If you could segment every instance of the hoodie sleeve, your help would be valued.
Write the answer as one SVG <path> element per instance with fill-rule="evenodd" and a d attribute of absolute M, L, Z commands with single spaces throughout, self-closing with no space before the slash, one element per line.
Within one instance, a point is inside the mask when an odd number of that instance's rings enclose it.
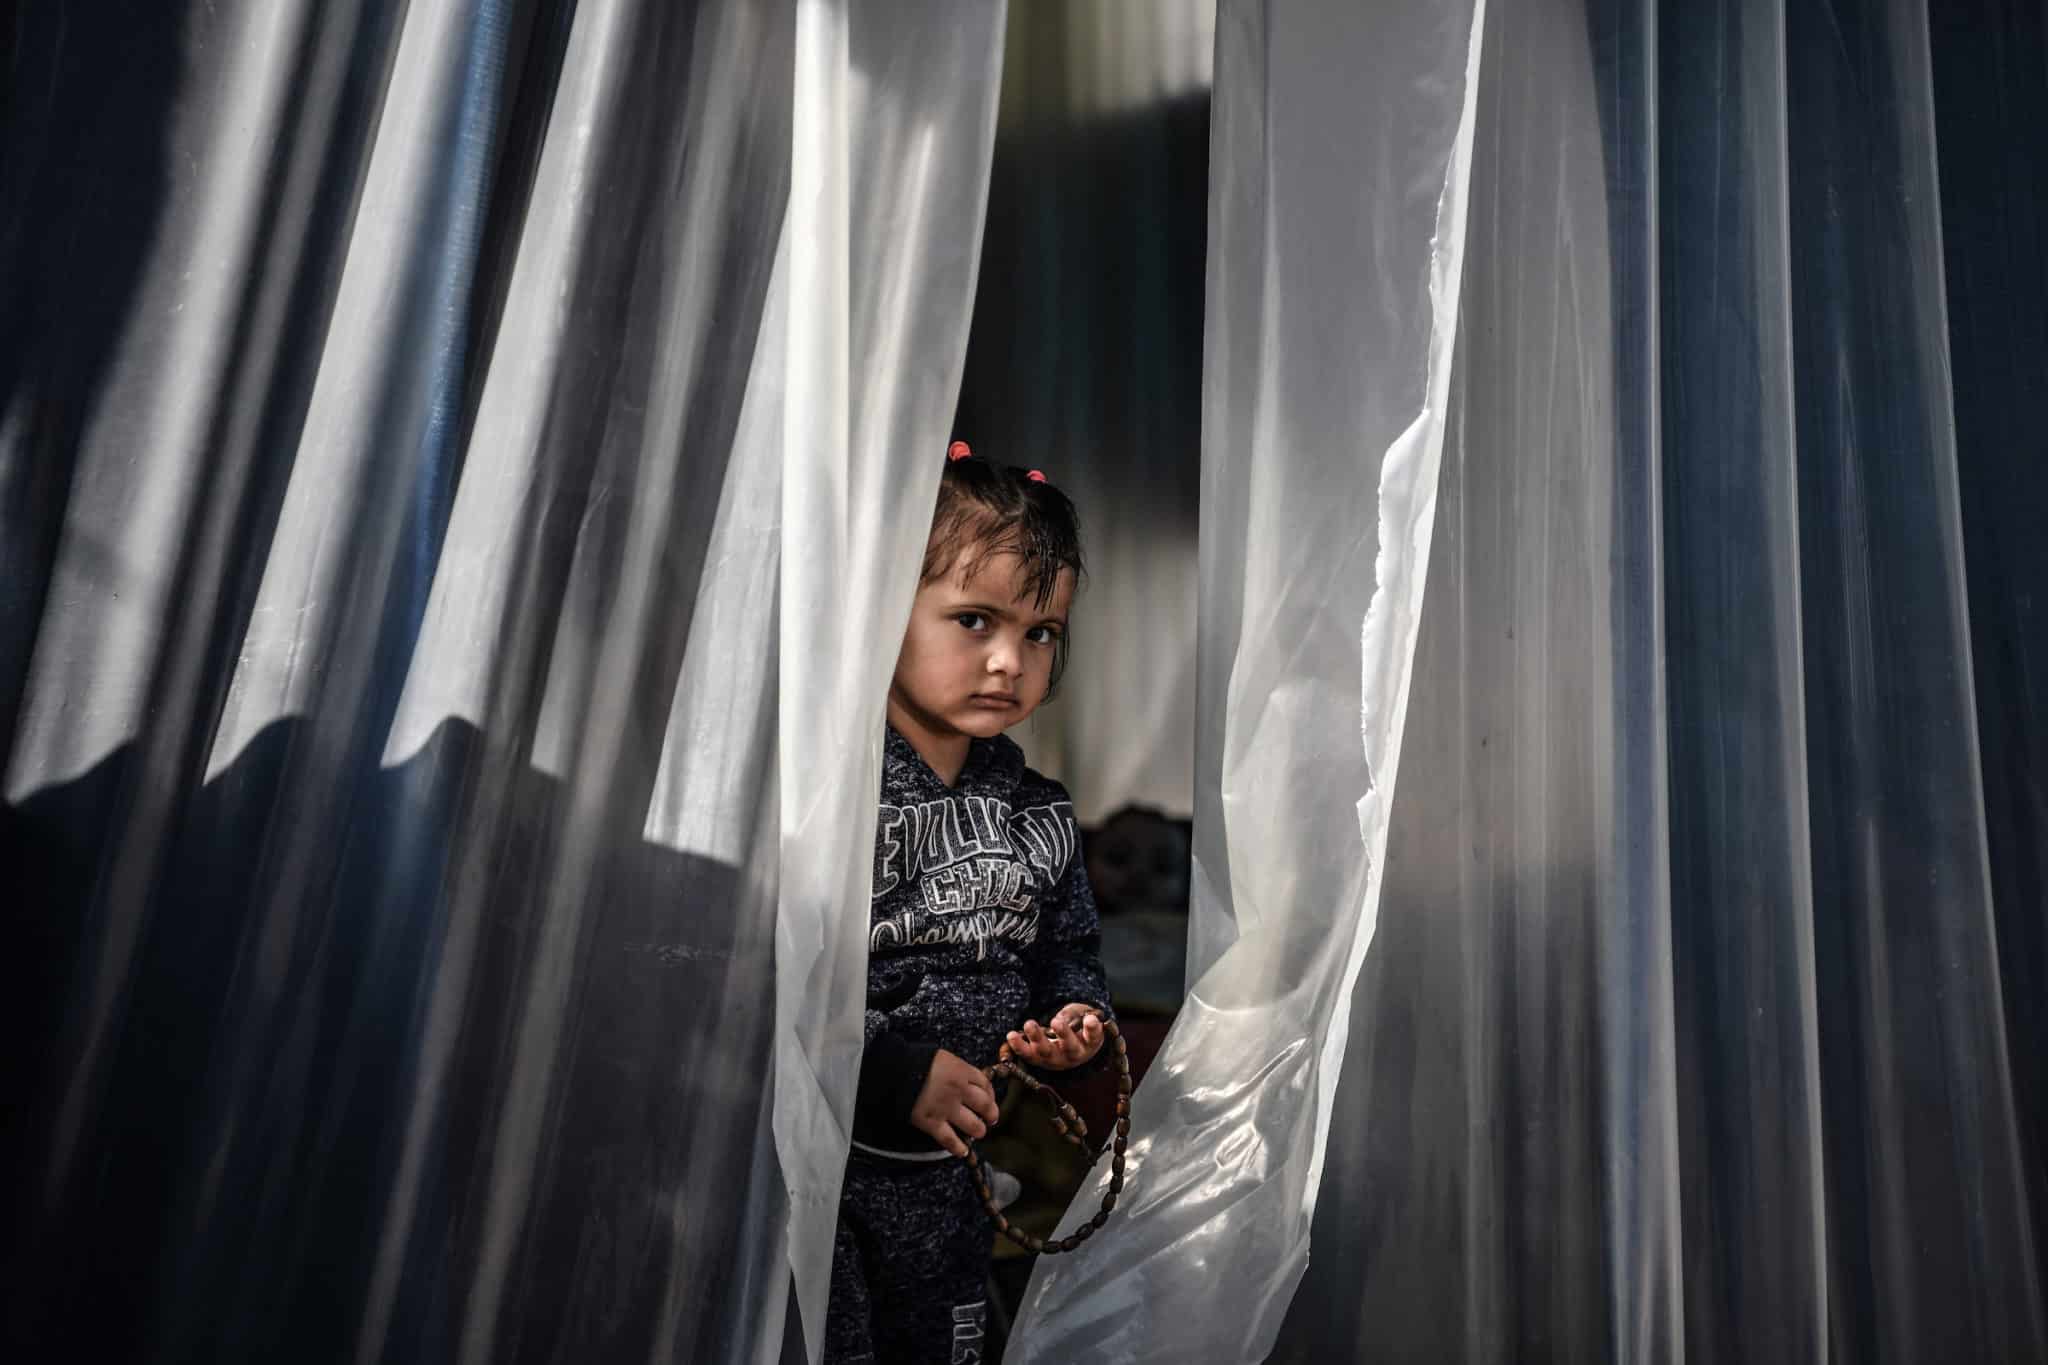
<path fill-rule="evenodd" d="M 855 1131 L 879 1134 L 906 1123 L 927 1078 L 937 1044 L 909 1040 L 889 1030 L 887 1014 L 870 1007 L 865 1016 L 866 1037 L 856 1094 Z"/>
<path fill-rule="evenodd" d="M 1105 1018 L 1114 1018 L 1105 973 L 1100 961 L 1100 939 L 1098 911 L 1077 844 L 1075 856 L 1057 886 L 1041 903 L 1039 933 L 1032 950 L 1031 1006 L 1034 1018 L 1044 1022 L 1066 1004 L 1078 1002 L 1095 1006 Z"/>

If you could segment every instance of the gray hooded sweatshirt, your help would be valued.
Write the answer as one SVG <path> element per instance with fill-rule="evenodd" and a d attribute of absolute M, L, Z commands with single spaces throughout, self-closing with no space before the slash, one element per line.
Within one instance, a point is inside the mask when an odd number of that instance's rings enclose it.
<path fill-rule="evenodd" d="M 949 789 L 893 726 L 886 732 L 874 866 L 865 1043 L 854 1134 L 856 1146 L 872 1152 L 926 1156 L 940 1149 L 907 1121 L 938 1047 L 979 1066 L 993 1064 L 1009 1032 L 1031 1018 L 1045 1023 L 1068 1002 L 1085 1002 L 1110 1017 L 1108 993 L 1100 960 L 1097 909 L 1087 881 L 1072 803 L 1064 788 L 1026 766 L 1019 746 L 1005 736 L 974 741 L 957 782 Z"/>

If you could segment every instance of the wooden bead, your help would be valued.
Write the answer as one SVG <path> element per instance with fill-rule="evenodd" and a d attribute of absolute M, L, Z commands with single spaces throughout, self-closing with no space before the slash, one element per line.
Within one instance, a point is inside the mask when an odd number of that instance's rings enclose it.
<path fill-rule="evenodd" d="M 1050 1242 L 1012 1224 L 996 1203 L 984 1164 L 971 1143 L 965 1156 L 984 1206 L 999 1233 L 1034 1255 L 1070 1253 L 1108 1223 L 1124 1187 L 1132 1085 L 1127 1045 L 1114 1021 L 1102 1020 L 1105 1036 L 1113 1042 L 1118 1079 L 1114 1138 L 1101 1149 L 1092 1149 L 1084 1139 L 1090 1131 L 1084 1117 L 1055 1090 L 1021 1067 L 1004 1051 L 996 1064 L 983 1072 L 993 1081 L 1014 1078 L 1029 1092 L 1038 1096 L 1050 1111 L 1055 1132 L 1082 1152 L 1091 1168 L 1105 1149 L 1111 1152 L 1111 1179 L 1098 1212 L 1068 1237 Z"/>

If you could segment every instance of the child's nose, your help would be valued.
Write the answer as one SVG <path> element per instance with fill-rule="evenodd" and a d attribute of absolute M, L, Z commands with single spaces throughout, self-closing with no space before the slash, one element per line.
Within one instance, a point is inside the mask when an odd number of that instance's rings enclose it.
<path fill-rule="evenodd" d="M 1020 672 L 1018 651 L 1006 642 L 999 642 L 991 648 L 987 661 L 988 672 L 1014 676 Z"/>

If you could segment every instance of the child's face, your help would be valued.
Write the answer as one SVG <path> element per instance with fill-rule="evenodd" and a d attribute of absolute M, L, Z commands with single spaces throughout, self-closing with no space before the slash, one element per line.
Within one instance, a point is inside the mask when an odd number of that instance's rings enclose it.
<path fill-rule="evenodd" d="M 951 570 L 919 587 L 891 686 L 891 701 L 914 723 L 937 736 L 993 737 L 1029 716 L 1045 699 L 1060 638 L 1064 632 L 1075 583 L 1072 571 L 1061 571 L 1050 600 L 1040 606 L 1026 590 L 1020 559 L 1012 555 L 989 556 L 975 575 L 966 579 Z"/>

